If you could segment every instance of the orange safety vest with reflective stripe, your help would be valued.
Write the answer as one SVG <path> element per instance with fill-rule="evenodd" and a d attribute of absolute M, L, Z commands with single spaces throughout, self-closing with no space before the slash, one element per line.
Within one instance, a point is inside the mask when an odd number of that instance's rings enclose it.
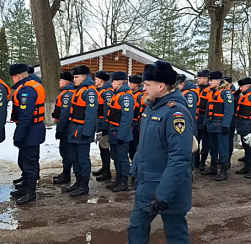
<path fill-rule="evenodd" d="M 85 86 L 78 90 L 74 90 L 71 103 L 70 114 L 69 120 L 77 123 L 84 124 L 85 122 L 85 117 L 86 103 L 83 99 L 82 101 L 82 93 L 89 89 L 93 89 L 96 93 L 98 98 L 98 93 L 93 85 L 90 86 Z"/>
<path fill-rule="evenodd" d="M 109 108 L 107 113 L 107 117 L 106 121 L 111 124 L 117 126 L 119 126 L 121 121 L 122 114 L 121 111 L 121 107 L 118 102 L 120 97 L 125 94 L 129 94 L 133 97 L 131 90 L 129 90 L 125 92 L 120 92 L 116 94 L 114 94 L 110 101 Z M 134 103 L 135 105 L 135 100 Z"/>
<path fill-rule="evenodd" d="M 198 106 L 198 110 L 199 114 L 204 114 L 206 110 L 207 105 L 210 93 L 210 89 L 211 88 L 207 87 L 205 88 L 201 91 L 201 92 L 199 96 L 200 98 L 200 102 Z"/>
<path fill-rule="evenodd" d="M 72 90 L 70 89 L 68 90 L 63 90 L 56 99 L 55 107 L 53 112 L 52 114 L 52 118 L 54 118 L 56 122 L 57 120 L 58 122 L 60 115 L 60 111 L 62 104 L 61 99 L 63 95 L 67 92 L 75 93 L 73 92 L 76 91 L 72 89 Z"/>
<path fill-rule="evenodd" d="M 198 107 L 200 103 L 200 97 L 199 90 L 200 92 L 199 87 L 195 88 L 197 89 L 191 88 L 193 89 L 186 90 L 181 93 L 183 94 L 181 95 L 186 96 L 184 95 L 191 91 L 195 92 L 197 96 L 197 102 L 196 107 L 197 105 L 196 111 L 196 115 L 195 119 L 197 120 L 198 119 L 199 109 Z"/>
<path fill-rule="evenodd" d="M 140 120 L 141 118 L 141 116 L 147 106 L 147 104 L 145 102 L 145 93 L 143 93 L 143 94 L 140 101 L 139 117 Z"/>
<path fill-rule="evenodd" d="M 250 95 L 251 97 L 251 92 L 250 92 L 246 94 L 241 96 L 239 99 L 236 111 L 235 116 L 246 119 L 251 119 L 251 103 L 248 98 L 249 98 Z"/>
<path fill-rule="evenodd" d="M 98 118 L 103 119 L 104 117 L 104 99 L 102 97 L 103 92 L 107 91 L 108 90 L 113 91 L 113 89 L 111 88 L 105 88 L 101 90 L 98 93 Z"/>
<path fill-rule="evenodd" d="M 211 91 L 209 96 L 208 103 L 208 116 L 220 117 L 224 117 L 224 101 L 221 97 L 221 92 L 225 90 L 226 89 L 223 89 L 219 90 L 214 93 Z"/>
<path fill-rule="evenodd" d="M 7 100 L 9 100 L 11 92 L 10 88 L 9 87 L 4 81 L 0 79 L 0 84 L 4 86 L 6 88 L 7 92 Z"/>
<path fill-rule="evenodd" d="M 133 121 L 137 121 L 135 122 L 139 121 L 140 109 L 140 103 L 138 103 L 138 98 L 142 93 L 142 91 L 138 91 L 134 93 L 133 92 L 133 97 L 135 104 L 134 102 L 135 109 L 134 107 L 134 112 Z"/>
<path fill-rule="evenodd" d="M 18 87 L 13 94 L 12 99 L 13 105 L 11 117 L 11 120 L 15 122 L 16 123 L 18 123 L 18 112 L 20 104 L 17 98 L 17 95 L 19 91 L 22 87 L 28 86 L 33 88 L 36 92 L 37 94 L 37 98 L 35 104 L 35 109 L 33 113 L 33 123 L 35 123 L 42 122 L 44 119 L 44 110 L 45 92 L 43 87 L 39 82 L 32 80 L 30 81 L 28 81 Z"/>

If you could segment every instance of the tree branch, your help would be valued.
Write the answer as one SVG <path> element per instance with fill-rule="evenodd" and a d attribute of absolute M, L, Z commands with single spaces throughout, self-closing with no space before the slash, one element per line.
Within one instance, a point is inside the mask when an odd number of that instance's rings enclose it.
<path fill-rule="evenodd" d="M 56 14 L 59 10 L 60 9 L 60 5 L 61 1 L 65 1 L 63 0 L 54 0 L 51 7 L 51 12 L 52 20 Z"/>

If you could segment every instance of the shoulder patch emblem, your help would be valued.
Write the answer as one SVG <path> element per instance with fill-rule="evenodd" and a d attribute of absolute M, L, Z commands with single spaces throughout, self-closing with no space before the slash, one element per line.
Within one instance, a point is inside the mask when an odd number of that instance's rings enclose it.
<path fill-rule="evenodd" d="M 178 119 L 174 119 L 173 122 L 174 129 L 180 134 L 182 134 L 184 132 L 185 128 L 185 120 L 180 118 Z"/>
<path fill-rule="evenodd" d="M 27 103 L 27 97 L 21 97 L 20 101 L 21 105 L 26 105 Z"/>
<path fill-rule="evenodd" d="M 124 105 L 127 109 L 128 108 L 130 103 L 129 104 L 129 99 L 124 99 Z"/>
<path fill-rule="evenodd" d="M 193 96 L 191 95 L 192 96 L 188 96 L 187 100 L 188 104 L 189 107 L 193 107 Z"/>
<path fill-rule="evenodd" d="M 176 102 L 172 101 L 169 101 L 166 105 L 170 108 L 175 107 L 177 105 Z"/>
<path fill-rule="evenodd" d="M 184 117 L 183 113 L 179 112 L 175 112 L 173 115 L 173 118 L 183 118 Z"/>

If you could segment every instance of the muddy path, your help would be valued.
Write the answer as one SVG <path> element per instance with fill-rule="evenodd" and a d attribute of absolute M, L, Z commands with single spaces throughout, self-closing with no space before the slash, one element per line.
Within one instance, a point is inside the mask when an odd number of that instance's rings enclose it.
<path fill-rule="evenodd" d="M 105 183 L 97 183 L 94 177 L 90 180 L 90 195 L 72 199 L 64 190 L 64 186 L 53 186 L 52 181 L 52 176 L 60 172 L 60 162 L 54 162 L 41 165 L 41 178 L 38 185 L 37 201 L 21 207 L 17 206 L 14 201 L 9 198 L 9 192 L 14 189 L 11 181 L 20 175 L 16 165 L 1 162 L 0 171 L 0 243 L 33 244 L 37 243 L 60 244 L 127 244 L 126 230 L 129 220 L 129 213 L 132 208 L 134 191 L 131 187 L 129 191 L 122 193 L 114 193 L 109 190 L 105 189 Z M 236 159 L 242 155 L 242 151 L 236 151 L 233 160 L 233 166 L 229 173 L 229 180 L 225 182 L 215 182 L 213 176 L 201 176 L 198 172 L 194 171 L 193 196 L 193 207 L 187 216 L 189 228 L 191 243 L 196 244 L 218 244 L 222 243 L 235 244 L 251 243 L 251 180 L 244 179 L 244 177 L 234 173 L 241 165 Z M 166 244 L 162 229 L 162 222 L 158 216 L 152 224 L 152 233 L 150 244 Z"/>

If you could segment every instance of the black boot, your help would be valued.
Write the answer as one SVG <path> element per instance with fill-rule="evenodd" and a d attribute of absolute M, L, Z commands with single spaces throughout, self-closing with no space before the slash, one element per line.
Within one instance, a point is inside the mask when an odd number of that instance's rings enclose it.
<path fill-rule="evenodd" d="M 235 172 L 237 174 L 248 174 L 249 171 L 248 170 L 246 167 L 246 164 L 244 167 L 240 169 Z"/>
<path fill-rule="evenodd" d="M 121 175 L 120 174 L 116 174 L 116 178 L 115 181 L 112 182 L 106 185 L 106 189 L 112 189 L 118 185 L 120 183 L 121 179 Z"/>
<path fill-rule="evenodd" d="M 15 191 L 10 192 L 10 194 L 13 198 L 17 198 L 17 199 L 21 197 L 26 194 L 26 189 L 24 188 L 20 188 L 22 189 L 19 189 Z"/>
<path fill-rule="evenodd" d="M 199 166 L 199 170 L 202 172 L 203 171 L 205 171 L 205 161 L 201 161 Z"/>
<path fill-rule="evenodd" d="M 103 167 L 97 171 L 95 171 L 91 174 L 94 176 L 100 176 L 101 175 L 103 171 Z"/>
<path fill-rule="evenodd" d="M 247 174 L 246 176 L 245 174 L 245 178 L 250 179 L 251 179 L 251 170 L 249 170 Z"/>
<path fill-rule="evenodd" d="M 73 185 L 72 185 L 68 187 L 65 188 L 66 192 L 71 192 L 75 190 L 76 188 L 80 186 L 80 177 L 81 179 L 80 175 L 76 175 L 75 173 L 76 181 Z"/>
<path fill-rule="evenodd" d="M 215 180 L 216 181 L 224 181 L 228 179 L 227 171 L 228 167 L 227 165 L 223 165 L 222 164 L 221 169 L 219 176 L 218 174 Z"/>
<path fill-rule="evenodd" d="M 13 184 L 15 184 L 19 183 L 23 181 L 23 178 L 22 177 L 14 180 L 13 179 Z"/>
<path fill-rule="evenodd" d="M 113 192 L 127 191 L 128 189 L 128 177 L 126 176 L 122 176 L 122 178 L 120 182 L 113 188 L 112 189 Z"/>
<path fill-rule="evenodd" d="M 64 173 L 63 172 L 58 175 L 56 176 L 53 176 L 53 180 L 61 177 Z"/>
<path fill-rule="evenodd" d="M 26 190 L 26 191 L 25 195 L 24 195 L 16 201 L 17 205 L 23 205 L 36 200 L 36 184 L 31 184 L 33 185 L 27 185 Z"/>
<path fill-rule="evenodd" d="M 62 175 L 55 179 L 53 181 L 54 184 L 65 184 L 70 182 L 71 180 L 71 175 L 69 174 L 62 174 Z"/>
<path fill-rule="evenodd" d="M 99 181 L 103 181 L 111 179 L 111 174 L 110 169 L 108 170 L 103 170 L 102 174 L 100 176 L 96 177 L 96 180 Z"/>
<path fill-rule="evenodd" d="M 217 162 L 216 164 L 212 164 L 212 162 L 210 168 L 207 169 L 201 172 L 202 175 L 217 175 Z"/>
<path fill-rule="evenodd" d="M 20 183 L 15 185 L 15 189 L 21 189 L 25 188 L 24 183 L 22 182 Z"/>
<path fill-rule="evenodd" d="M 89 182 L 89 178 L 84 178 L 82 177 L 80 181 L 80 185 L 73 191 L 70 192 L 70 196 L 72 197 L 76 197 L 84 195 L 87 195 L 89 192 L 89 185 L 88 187 Z"/>

